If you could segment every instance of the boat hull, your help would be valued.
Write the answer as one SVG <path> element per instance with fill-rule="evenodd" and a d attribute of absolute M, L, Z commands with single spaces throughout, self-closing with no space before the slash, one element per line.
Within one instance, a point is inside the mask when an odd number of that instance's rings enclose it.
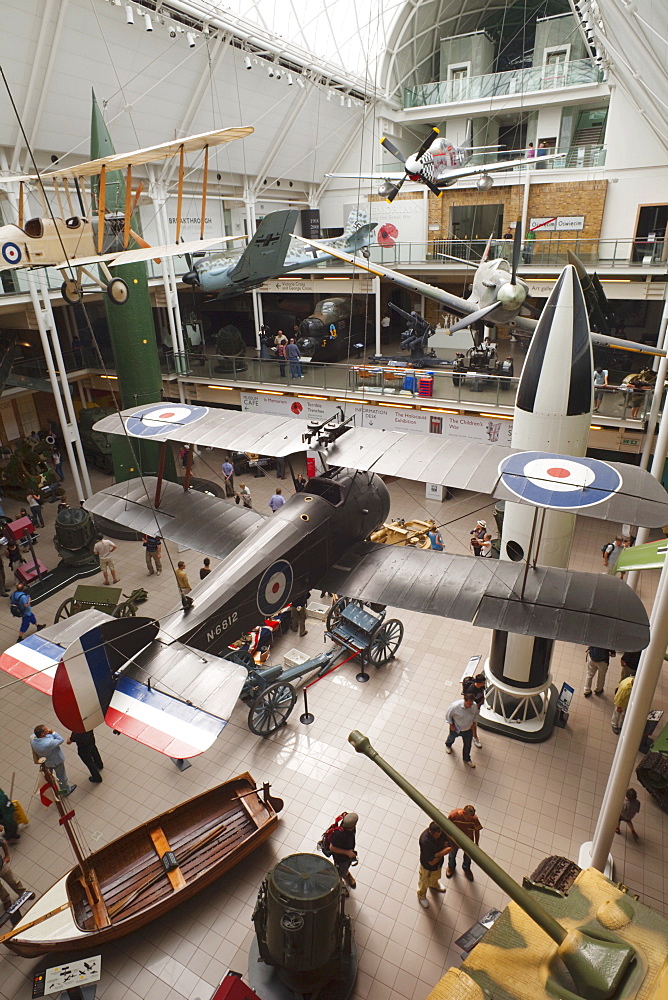
<path fill-rule="evenodd" d="M 265 841 L 277 826 L 278 818 L 273 806 L 262 798 L 249 774 L 245 773 L 178 806 L 145 823 L 90 855 L 86 862 L 97 878 L 109 924 L 97 927 L 83 880 L 81 867 L 77 866 L 61 878 L 33 906 L 4 943 L 13 952 L 23 957 L 33 957 L 54 952 L 89 950 L 139 929 L 193 896 L 233 867 Z M 168 851 L 172 851 L 179 865 L 169 872 L 160 857 Z"/>

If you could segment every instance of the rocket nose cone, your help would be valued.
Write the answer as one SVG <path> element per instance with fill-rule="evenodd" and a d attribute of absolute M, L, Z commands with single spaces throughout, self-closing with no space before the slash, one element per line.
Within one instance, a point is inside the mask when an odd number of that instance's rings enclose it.
<path fill-rule="evenodd" d="M 592 357 L 590 332 L 583 292 L 574 266 L 566 265 L 551 293 L 534 332 L 518 388 L 517 407 L 530 412 L 557 412 L 567 415 L 585 414 L 592 409 Z"/>

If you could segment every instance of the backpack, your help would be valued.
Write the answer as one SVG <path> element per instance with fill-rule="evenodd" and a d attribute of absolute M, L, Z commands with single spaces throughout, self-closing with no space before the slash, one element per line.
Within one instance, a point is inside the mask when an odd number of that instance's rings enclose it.
<path fill-rule="evenodd" d="M 348 812 L 344 812 L 335 818 L 334 822 L 322 835 L 316 846 L 317 850 L 321 851 L 326 857 L 332 857 L 331 844 L 331 840 L 332 836 L 335 831 L 343 829 L 341 825 L 344 818 Z"/>
<path fill-rule="evenodd" d="M 14 591 L 10 598 L 10 611 L 13 616 L 17 618 L 23 618 L 24 612 L 23 604 L 15 599 L 16 595 L 20 595 L 23 593 L 19 591 Z"/>
<path fill-rule="evenodd" d="M 614 543 L 606 543 L 601 549 L 602 555 L 610 554 L 614 549 Z"/>

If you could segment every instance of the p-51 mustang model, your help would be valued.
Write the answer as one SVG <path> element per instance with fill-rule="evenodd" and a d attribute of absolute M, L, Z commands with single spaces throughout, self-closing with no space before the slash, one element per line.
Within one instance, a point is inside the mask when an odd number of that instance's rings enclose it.
<path fill-rule="evenodd" d="M 332 254 L 327 251 L 328 247 L 339 248 L 352 253 L 365 252 L 377 223 L 369 223 L 365 212 L 351 211 L 343 236 L 321 242 L 322 250 L 304 249 L 301 244 L 290 237 L 298 215 L 296 209 L 271 213 L 264 217 L 249 244 L 242 252 L 229 252 L 224 255 L 207 256 L 192 262 L 191 270 L 181 278 L 187 284 L 200 287 L 205 293 L 218 293 L 218 298 L 223 299 L 257 287 L 270 278 L 282 275 L 332 259 Z"/>
<path fill-rule="evenodd" d="M 208 151 L 212 147 L 242 138 L 254 132 L 252 127 L 238 127 L 218 130 L 169 142 L 124 154 L 114 154 L 69 168 L 42 172 L 38 177 L 4 177 L 2 181 L 20 183 L 18 222 L 0 227 L 0 266 L 4 269 L 29 268 L 53 265 L 63 275 L 62 295 L 72 305 L 81 299 L 83 274 L 104 290 L 115 304 L 123 304 L 128 298 L 128 286 L 123 279 L 112 275 L 110 268 L 145 260 L 181 255 L 225 242 L 226 237 L 203 239 L 206 199 L 206 175 L 208 168 Z M 164 160 L 179 155 L 176 234 L 174 244 L 151 248 L 132 228 L 132 216 L 138 204 L 143 184 L 132 190 L 132 166 Z M 204 150 L 200 240 L 180 243 L 185 153 Z M 119 213 L 107 211 L 107 185 L 114 171 L 125 171 L 126 193 L 124 211 Z M 37 180 L 44 204 L 45 216 L 24 221 L 24 183 Z M 52 183 L 61 217 L 49 216 L 44 191 L 44 183 Z M 85 188 L 87 177 L 98 179 L 96 218 L 92 215 Z M 99 264 L 104 277 L 100 279 L 90 267 Z M 139 249 L 129 249 L 131 239 Z"/>
<path fill-rule="evenodd" d="M 334 178 L 377 179 L 384 181 L 377 192 L 389 202 L 393 202 L 406 180 L 422 183 L 437 196 L 442 195 L 442 190 L 453 185 L 460 179 L 480 175 L 476 185 L 480 191 L 489 191 L 493 185 L 492 172 L 512 169 L 527 163 L 534 164 L 536 159 L 527 157 L 476 165 L 467 165 L 473 153 L 487 149 L 498 149 L 498 146 L 472 147 L 472 128 L 469 122 L 466 144 L 458 147 L 441 135 L 438 129 L 434 128 L 415 153 L 406 158 L 388 138 L 381 139 L 381 143 L 387 151 L 404 165 L 404 173 L 376 173 L 362 174 L 334 173 L 326 175 Z M 541 163 L 556 158 L 561 154 L 549 154 L 541 158 Z"/>

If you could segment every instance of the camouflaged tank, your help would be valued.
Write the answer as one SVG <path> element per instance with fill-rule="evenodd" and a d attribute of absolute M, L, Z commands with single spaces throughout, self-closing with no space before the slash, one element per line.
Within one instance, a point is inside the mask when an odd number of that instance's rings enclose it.
<path fill-rule="evenodd" d="M 107 408 L 94 406 L 80 409 L 77 420 L 81 440 L 87 462 L 91 464 L 105 473 L 109 474 L 113 473 L 113 463 L 110 440 L 107 434 L 93 430 L 94 424 L 105 416 L 115 413 L 115 408 Z"/>
<path fill-rule="evenodd" d="M 636 774 L 639 781 L 650 794 L 664 812 L 668 812 L 668 724 L 652 743 L 652 747 L 637 767 Z"/>
<path fill-rule="evenodd" d="M 624 886 L 616 885 L 594 868 L 583 870 L 566 858 L 550 857 L 521 886 L 377 753 L 365 736 L 356 731 L 349 734 L 349 742 L 388 775 L 511 899 L 491 927 L 485 931 L 459 968 L 450 968 L 424 1000 L 668 1000 L 668 921 L 629 894 Z"/>

